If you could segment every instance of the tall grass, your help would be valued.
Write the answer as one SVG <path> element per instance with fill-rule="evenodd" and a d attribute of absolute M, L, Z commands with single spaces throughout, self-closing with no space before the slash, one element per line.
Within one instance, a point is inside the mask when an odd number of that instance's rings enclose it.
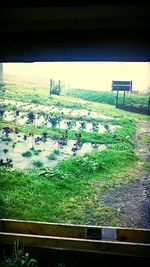
<path fill-rule="evenodd" d="M 74 97 L 79 98 L 90 101 L 101 103 L 106 103 L 112 105 L 114 105 L 116 102 L 116 92 L 107 92 L 90 90 L 78 89 L 72 89 L 65 92 L 66 95 Z M 130 105 L 140 106 L 147 107 L 148 105 L 148 96 L 142 95 L 135 95 L 128 93 L 127 92 L 125 100 L 125 104 Z M 122 103 L 123 99 L 123 93 L 120 92 L 119 95 L 119 103 Z"/>

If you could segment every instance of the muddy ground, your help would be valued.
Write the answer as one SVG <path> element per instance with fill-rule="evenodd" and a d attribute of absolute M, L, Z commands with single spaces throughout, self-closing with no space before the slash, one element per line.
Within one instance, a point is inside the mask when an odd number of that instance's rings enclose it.
<path fill-rule="evenodd" d="M 101 196 L 101 201 L 107 205 L 114 208 L 121 213 L 121 222 L 119 226 L 125 227 L 146 228 L 150 228 L 150 168 L 144 169 L 145 170 L 136 168 L 134 173 L 136 180 L 127 184 L 127 185 L 123 186 L 117 190 L 112 191 L 105 194 Z M 137 153 L 141 160 L 149 164 L 150 162 L 150 122 L 143 121 L 138 124 L 137 137 Z"/>

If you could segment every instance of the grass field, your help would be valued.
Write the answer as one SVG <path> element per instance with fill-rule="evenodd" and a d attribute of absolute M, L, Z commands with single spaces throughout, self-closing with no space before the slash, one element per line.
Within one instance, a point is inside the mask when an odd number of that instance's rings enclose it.
<path fill-rule="evenodd" d="M 111 122 L 122 126 L 111 133 L 107 133 L 103 134 L 82 132 L 84 143 L 89 141 L 109 145 L 106 150 L 100 151 L 95 150 L 89 154 L 87 153 L 83 156 L 76 156 L 60 162 L 57 166 L 52 169 L 43 167 L 36 170 L 26 170 L 22 171 L 4 167 L 0 167 L 0 186 L 1 190 L 0 199 L 0 217 L 5 218 L 11 218 L 29 220 L 34 220 L 64 223 L 91 224 L 100 225 L 124 226 L 121 212 L 105 204 L 100 200 L 100 196 L 108 190 L 117 188 L 135 179 L 134 170 L 144 168 L 144 164 L 141 162 L 136 154 L 136 129 L 138 120 L 149 120 L 148 116 L 118 110 L 112 105 L 97 102 L 91 94 L 91 99 L 86 100 L 63 96 L 50 96 L 40 88 L 35 92 L 29 88 L 18 86 L 6 86 L 6 92 L 1 94 L 1 98 L 19 100 L 24 103 L 25 101 L 45 105 L 57 105 L 65 107 L 71 107 L 74 109 L 88 109 L 101 112 L 103 114 L 111 116 Z M 31 125 L 15 125 L 18 130 L 25 133 L 30 132 L 40 135 L 43 131 L 43 127 L 35 127 Z M 61 129 L 51 128 L 44 128 L 52 138 L 59 138 L 62 132 Z M 1 120 L 0 125 L 1 130 L 4 126 L 15 127 L 13 122 L 7 123 Z M 75 131 L 68 130 L 68 139 L 75 139 Z"/>
<path fill-rule="evenodd" d="M 102 103 L 106 103 L 111 105 L 115 105 L 116 101 L 116 92 L 102 92 L 91 90 L 75 89 L 71 89 L 73 90 L 68 90 L 65 94 L 69 96 L 75 97 L 94 102 Z M 142 95 L 137 95 L 129 93 L 126 93 L 125 104 L 130 105 L 132 105 L 146 107 L 148 106 L 148 96 Z M 122 104 L 123 98 L 123 93 L 120 92 L 119 94 L 119 98 L 118 100 L 120 104 Z"/>

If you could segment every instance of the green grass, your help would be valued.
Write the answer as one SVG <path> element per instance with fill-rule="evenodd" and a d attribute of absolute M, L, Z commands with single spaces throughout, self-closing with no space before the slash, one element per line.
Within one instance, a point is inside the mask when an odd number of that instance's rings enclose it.
<path fill-rule="evenodd" d="M 40 167 L 40 170 L 28 171 L 16 171 L 9 169 L 1 168 L 0 176 L 1 200 L 0 217 L 9 218 L 55 222 L 87 224 L 119 225 L 121 222 L 121 214 L 114 209 L 103 204 L 98 197 L 108 189 L 114 188 L 126 183 L 131 179 L 131 175 L 127 175 L 127 173 L 132 173 L 136 165 L 137 168 L 138 159 L 134 152 L 135 145 L 132 139 L 135 132 L 136 126 L 135 122 L 127 119 L 122 119 L 123 128 L 118 130 L 116 137 L 111 139 L 112 145 L 105 150 L 100 152 L 96 150 L 90 154 L 86 154 L 81 157 L 77 156 L 61 162 L 53 169 L 45 168 L 41 169 L 42 165 L 36 162 L 36 167 Z M 107 134 L 106 139 L 108 143 L 109 138 Z"/>
<path fill-rule="evenodd" d="M 116 101 L 116 92 L 107 92 L 90 90 L 80 89 L 71 89 L 66 92 L 66 95 L 94 102 L 105 103 L 113 105 L 115 105 Z M 132 105 L 146 107 L 148 106 L 148 96 L 142 95 L 137 95 L 128 93 L 127 95 L 126 93 L 125 103 L 128 105 Z M 119 96 L 119 103 L 122 103 L 123 95 L 123 93 L 120 93 Z"/>
<path fill-rule="evenodd" d="M 116 93 L 110 92 L 100 92 L 96 91 L 84 90 L 79 89 L 71 90 L 66 95 L 58 96 L 48 96 L 48 89 L 37 88 L 34 93 L 33 86 L 24 86 L 12 84 L 6 84 L 5 86 L 6 92 L 0 92 L 0 97 L 5 99 L 9 99 L 26 102 L 39 104 L 46 105 L 53 105 L 59 107 L 65 107 L 75 109 L 85 109 L 98 111 L 105 115 L 116 117 L 129 117 L 138 120 L 144 119 L 145 120 L 150 120 L 150 116 L 139 114 L 129 112 L 117 109 L 113 106 Z M 130 104 L 142 105 L 143 106 L 147 105 L 148 97 L 143 95 L 127 95 L 127 103 Z M 16 109 L 16 105 L 7 105 L 7 109 L 11 110 L 12 109 Z M 73 97 L 73 95 L 76 96 L 77 97 Z M 91 102 L 94 100 L 95 102 Z"/>
<path fill-rule="evenodd" d="M 91 110 L 98 111 L 104 114 L 112 117 L 112 119 L 105 120 L 106 123 L 116 124 L 122 126 L 111 133 L 102 134 L 94 133 L 89 133 L 85 131 L 81 131 L 83 142 L 96 142 L 108 146 L 106 150 L 100 151 L 96 150 L 89 154 L 82 156 L 73 157 L 67 160 L 61 162 L 53 169 L 44 167 L 42 161 L 31 161 L 36 168 L 33 170 L 28 170 L 20 171 L 7 168 L 0 168 L 0 186 L 1 190 L 0 199 L 0 217 L 30 220 L 35 220 L 62 223 L 90 224 L 119 226 L 123 223 L 121 215 L 117 210 L 102 203 L 99 197 L 108 190 L 115 189 L 127 183 L 131 180 L 136 180 L 134 173 L 135 169 L 141 168 L 141 163 L 135 153 L 136 146 L 135 142 L 136 122 L 139 120 L 149 120 L 149 117 L 139 114 L 135 114 L 117 109 L 112 105 L 84 100 L 65 96 L 58 96 L 48 97 L 44 91 L 40 94 L 40 88 L 37 95 L 29 87 L 25 95 L 26 89 L 21 86 L 18 88 L 17 86 L 8 88 L 4 97 L 19 100 L 40 104 L 53 105 L 76 108 L 85 108 Z M 29 125 L 20 126 L 16 125 L 17 130 L 27 133 L 43 134 L 43 132 L 47 132 L 49 136 L 54 139 L 59 139 L 64 131 L 60 129 L 36 127 Z M 77 131 L 68 130 L 68 139 L 76 139 L 75 135 Z M 14 123 L 0 122 L 0 129 L 6 126 L 14 128 Z M 52 152 L 56 157 L 59 153 L 57 150 Z M 145 143 L 147 141 L 143 138 L 141 142 Z M 40 153 L 33 150 L 33 154 Z M 20 89 L 20 95 L 16 94 Z"/>
<path fill-rule="evenodd" d="M 60 164 L 58 168 L 69 174 L 66 179 L 60 179 L 53 177 L 44 177 L 36 172 L 29 171 L 27 172 L 13 171 L 1 168 L 0 176 L 0 187 L 2 191 L 1 194 L 0 217 L 9 218 L 55 222 L 87 224 L 111 224 L 112 221 L 119 220 L 119 215 L 115 210 L 100 202 L 95 189 L 98 188 L 98 194 L 101 194 L 112 187 L 112 188 L 126 182 L 130 177 L 125 177 L 125 173 L 130 170 L 132 173 L 132 170 L 135 166 L 136 159 L 133 155 L 123 152 L 118 153 L 114 150 L 111 151 L 103 151 L 100 158 L 97 154 L 90 156 L 91 159 L 95 157 L 100 163 L 99 167 L 93 175 L 93 171 L 90 173 L 81 165 L 74 159 Z M 74 163 L 78 166 L 80 171 L 82 168 L 82 173 L 77 173 Z M 88 216 L 90 212 L 92 212 L 92 216 Z M 96 186 L 92 186 L 95 182 Z"/>

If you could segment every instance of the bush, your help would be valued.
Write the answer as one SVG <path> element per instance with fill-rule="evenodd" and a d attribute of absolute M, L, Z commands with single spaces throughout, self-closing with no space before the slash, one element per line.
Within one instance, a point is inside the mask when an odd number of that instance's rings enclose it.
<path fill-rule="evenodd" d="M 22 153 L 22 156 L 25 157 L 31 157 L 32 155 L 31 151 L 28 150 L 28 151 Z"/>

